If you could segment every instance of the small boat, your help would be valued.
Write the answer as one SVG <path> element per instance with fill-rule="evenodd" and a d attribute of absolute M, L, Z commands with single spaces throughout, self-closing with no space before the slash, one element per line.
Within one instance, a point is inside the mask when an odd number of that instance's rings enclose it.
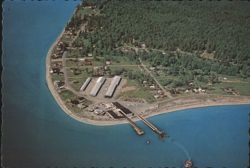
<path fill-rule="evenodd" d="M 146 143 L 149 144 L 152 142 L 149 140 L 147 140 Z"/>
<path fill-rule="evenodd" d="M 186 168 L 192 168 L 193 165 L 192 160 L 186 160 L 184 166 Z"/>

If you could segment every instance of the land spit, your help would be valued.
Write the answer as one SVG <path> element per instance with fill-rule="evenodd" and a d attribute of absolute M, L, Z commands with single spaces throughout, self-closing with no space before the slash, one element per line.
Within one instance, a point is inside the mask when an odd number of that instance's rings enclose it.
<path fill-rule="evenodd" d="M 145 118 L 160 114 L 181 110 L 194 108 L 212 106 L 226 105 L 241 104 L 250 104 L 250 96 L 239 96 L 237 95 L 233 96 L 229 96 L 204 94 L 198 95 L 188 95 L 184 97 L 179 97 L 169 98 L 162 102 L 152 104 L 142 103 L 135 108 L 133 107 L 129 108 L 136 113 L 140 113 Z M 52 81 L 51 76 L 49 71 L 51 67 L 51 58 L 52 52 L 60 40 L 65 30 L 64 28 L 61 33 L 56 40 L 52 45 L 49 50 L 46 57 L 46 78 L 47 84 L 49 89 L 56 101 L 66 114 L 79 121 L 84 123 L 103 126 L 104 125 L 112 125 L 128 123 L 126 119 L 108 119 L 98 120 L 80 116 L 76 113 L 73 112 L 68 109 L 65 103 L 61 98 L 55 88 Z M 133 117 L 134 121 L 138 121 L 139 119 L 137 117 Z M 119 101 L 124 104 L 126 104 L 129 102 L 125 102 Z M 133 103 L 132 101 L 128 103 Z"/>

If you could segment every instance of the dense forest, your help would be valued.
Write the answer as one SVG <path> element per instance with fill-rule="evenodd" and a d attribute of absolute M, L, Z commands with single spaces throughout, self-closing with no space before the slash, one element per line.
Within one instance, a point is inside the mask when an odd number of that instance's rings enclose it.
<path fill-rule="evenodd" d="M 178 55 L 150 53 L 146 56 L 141 56 L 144 60 L 148 60 L 154 64 L 169 67 L 168 73 L 175 74 L 184 69 L 203 71 L 200 74 L 209 74 L 213 72 L 220 74 L 235 75 L 240 75 L 243 77 L 250 77 L 250 6 L 249 2 L 235 1 L 218 1 L 214 2 L 208 1 L 189 2 L 177 1 L 159 1 L 137 0 L 86 0 L 82 5 L 96 5 L 101 14 L 93 15 L 80 19 L 76 16 L 72 20 L 77 26 L 77 22 L 88 21 L 88 28 L 89 32 L 82 33 L 82 38 L 76 39 L 75 46 L 86 46 L 81 53 L 87 53 L 91 52 L 95 56 L 115 55 L 119 54 L 115 49 L 127 44 L 135 45 L 144 44 L 149 49 L 160 49 L 166 51 L 174 51 L 179 50 L 193 54 L 185 54 L 185 57 Z M 201 56 L 204 51 L 212 56 L 208 58 Z"/>

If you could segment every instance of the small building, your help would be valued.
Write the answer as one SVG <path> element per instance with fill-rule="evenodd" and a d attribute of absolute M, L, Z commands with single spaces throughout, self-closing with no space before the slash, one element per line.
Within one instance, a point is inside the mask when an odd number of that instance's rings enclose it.
<path fill-rule="evenodd" d="M 151 85 L 150 88 L 151 89 L 155 89 L 156 88 L 155 85 Z"/>
<path fill-rule="evenodd" d="M 55 81 L 54 84 L 58 89 L 63 89 L 65 84 L 63 81 Z"/>
<path fill-rule="evenodd" d="M 165 93 L 161 90 L 159 90 L 156 92 L 160 95 L 163 95 Z"/>
<path fill-rule="evenodd" d="M 105 71 L 103 66 L 97 66 L 93 67 L 93 76 L 103 76 Z"/>
<path fill-rule="evenodd" d="M 84 62 L 85 65 L 92 65 L 92 59 L 85 59 Z"/>
<path fill-rule="evenodd" d="M 102 77 L 99 77 L 96 82 L 90 93 L 91 96 L 97 96 L 97 95 L 105 81 L 106 81 L 106 78 Z"/>
<path fill-rule="evenodd" d="M 81 85 L 80 91 L 82 91 L 86 90 L 86 89 L 91 81 L 93 79 L 90 77 L 88 77 L 82 86 Z"/>
<path fill-rule="evenodd" d="M 153 71 L 157 68 L 155 67 L 150 67 L 149 69 L 152 71 Z"/>
<path fill-rule="evenodd" d="M 114 93 L 122 78 L 120 76 L 117 76 L 113 77 L 113 78 L 109 87 L 108 88 L 107 93 L 106 91 L 105 97 L 107 97 L 111 98 L 112 97 Z"/>
<path fill-rule="evenodd" d="M 107 60 L 106 63 L 106 65 L 110 65 L 112 62 L 109 60 Z"/>
<path fill-rule="evenodd" d="M 106 113 L 101 109 L 95 109 L 94 112 L 96 115 L 104 115 Z"/>
<path fill-rule="evenodd" d="M 146 47 L 147 46 L 143 43 L 142 45 L 141 43 L 141 48 L 145 49 Z"/>
<path fill-rule="evenodd" d="M 70 104 L 77 105 L 80 103 L 78 100 L 74 99 L 70 101 L 72 103 Z"/>
<path fill-rule="evenodd" d="M 89 107 L 83 103 L 79 103 L 78 105 L 77 103 L 77 107 L 81 109 L 83 109 L 87 107 Z"/>
<path fill-rule="evenodd" d="M 194 87 L 193 92 L 198 93 L 199 92 L 198 89 L 195 88 Z"/>
<path fill-rule="evenodd" d="M 56 68 L 58 67 L 54 68 L 51 68 L 50 73 L 55 73 L 59 74 L 60 72 L 60 68 Z"/>
<path fill-rule="evenodd" d="M 157 99 L 161 96 L 157 94 L 153 96 L 155 97 L 153 98 Z"/>

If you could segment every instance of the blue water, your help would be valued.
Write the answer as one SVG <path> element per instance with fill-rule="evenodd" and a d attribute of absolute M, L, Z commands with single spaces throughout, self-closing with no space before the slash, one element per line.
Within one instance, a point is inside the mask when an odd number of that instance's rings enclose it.
<path fill-rule="evenodd" d="M 147 133 L 139 138 L 127 124 L 101 127 L 84 124 L 74 120 L 65 114 L 56 103 L 45 84 L 45 57 L 49 48 L 61 31 L 69 18 L 78 2 L 70 1 L 5 1 L 3 5 L 4 29 L 3 49 L 4 53 L 3 60 L 4 69 L 3 74 L 3 126 L 2 130 L 3 166 L 14 168 L 65 167 L 69 168 L 74 167 L 122 167 L 133 168 L 156 167 L 181 167 L 185 159 L 191 157 L 197 167 L 213 167 L 242 168 L 248 166 L 248 133 L 250 105 L 226 106 L 192 109 L 156 116 L 148 119 L 167 132 L 171 138 L 162 141 L 139 121 L 138 125 Z M 147 145 L 145 140 L 150 140 L 151 144 Z"/>

